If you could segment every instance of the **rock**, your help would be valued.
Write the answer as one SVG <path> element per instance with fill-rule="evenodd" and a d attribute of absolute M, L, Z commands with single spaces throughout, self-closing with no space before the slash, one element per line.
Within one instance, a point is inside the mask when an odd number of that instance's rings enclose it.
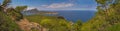
<path fill-rule="evenodd" d="M 59 16 L 56 18 L 61 19 L 65 19 L 63 16 Z"/>
<path fill-rule="evenodd" d="M 37 23 L 33 22 L 29 22 L 28 20 L 24 18 L 25 19 L 21 19 L 21 21 L 16 22 L 22 30 L 27 31 L 32 31 L 32 29 L 34 29 L 40 31 L 46 31 L 48 30 Z"/>

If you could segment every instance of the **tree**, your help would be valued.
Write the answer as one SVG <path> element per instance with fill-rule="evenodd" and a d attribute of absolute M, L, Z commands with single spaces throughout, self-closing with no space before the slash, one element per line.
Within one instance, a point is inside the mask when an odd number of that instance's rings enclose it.
<path fill-rule="evenodd" d="M 81 31 L 81 28 L 82 24 L 81 20 L 76 21 L 73 25 L 73 31 Z"/>
<path fill-rule="evenodd" d="M 14 19 L 17 21 L 18 21 L 21 20 L 18 18 L 22 17 L 23 17 L 23 16 L 20 11 L 21 10 L 27 9 L 26 8 L 26 6 L 21 7 L 19 6 L 20 7 L 16 9 L 12 7 L 8 8 L 8 7 L 11 2 L 11 0 L 4 0 L 2 4 L 0 6 L 0 31 L 21 31 L 23 30 L 19 29 L 18 25 L 15 23 L 16 22 L 11 19 L 13 15 L 14 16 L 18 17 Z M 18 9 L 21 8 L 23 9 Z M 18 10 L 18 11 L 17 12 L 17 10 Z M 18 19 L 19 19 L 19 20 L 18 20 Z"/>
<path fill-rule="evenodd" d="M 20 12 L 22 11 L 28 8 L 26 7 L 28 6 L 17 6 L 14 10 L 16 11 L 13 11 L 17 14 L 15 14 L 17 17 L 17 19 L 15 20 L 20 21 L 18 20 L 23 19 L 23 14 Z"/>
<path fill-rule="evenodd" d="M 105 17 L 106 21 L 108 21 L 110 24 L 113 24 L 114 22 L 118 22 L 113 20 L 119 19 L 117 17 L 119 17 L 119 16 L 115 16 L 115 15 L 120 15 L 117 13 L 120 12 L 120 9 L 119 8 L 120 8 L 120 6 L 119 5 L 120 3 L 119 2 L 120 2 L 120 0 L 96 0 L 97 3 L 98 3 L 98 8 L 97 8 L 98 10 L 103 10 L 104 12 L 101 12 L 101 13 L 104 13 L 105 16 L 104 17 Z M 107 9 L 105 10 L 105 9 Z M 113 18 L 115 18 L 113 19 Z M 117 7 L 116 6 L 117 6 Z M 119 20 L 118 21 L 119 21 Z"/>
<path fill-rule="evenodd" d="M 97 8 L 98 12 L 96 13 L 95 17 L 94 17 L 89 21 L 83 24 L 81 30 L 84 31 L 108 31 L 107 28 L 110 27 L 114 26 L 115 25 L 120 23 L 120 13 L 119 15 L 120 11 L 120 0 L 96 0 L 97 4 Z"/>
<path fill-rule="evenodd" d="M 2 4 L 3 5 L 0 5 L 2 11 L 5 12 L 6 10 L 6 9 L 11 2 L 11 0 L 4 0 Z"/>
<path fill-rule="evenodd" d="M 0 13 L 0 31 L 22 31 L 15 22 L 16 21 L 11 20 L 11 18 L 5 14 L 1 12 Z"/>

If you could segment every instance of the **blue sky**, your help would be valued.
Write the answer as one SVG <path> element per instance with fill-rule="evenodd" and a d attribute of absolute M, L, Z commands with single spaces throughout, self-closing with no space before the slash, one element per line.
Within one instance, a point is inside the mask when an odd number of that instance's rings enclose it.
<path fill-rule="evenodd" d="M 38 8 L 40 10 L 96 10 L 96 4 L 95 0 L 12 0 L 11 6 L 15 6 L 13 7 L 17 6 L 26 5 L 28 6 L 28 11 L 29 9 Z M 3 0 L 0 0 L 1 3 Z"/>

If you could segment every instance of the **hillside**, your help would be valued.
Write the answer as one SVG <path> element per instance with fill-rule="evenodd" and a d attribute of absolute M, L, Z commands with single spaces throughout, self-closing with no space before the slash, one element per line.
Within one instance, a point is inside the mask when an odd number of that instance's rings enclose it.
<path fill-rule="evenodd" d="M 96 1 L 98 5 L 97 6 L 97 10 L 99 11 L 97 11 L 95 16 L 86 22 L 82 22 L 81 20 L 75 21 L 77 22 L 72 22 L 67 20 L 62 16 L 52 16 L 38 15 L 41 14 L 56 14 L 58 13 L 54 12 L 40 11 L 36 9 L 34 9 L 26 11 L 23 12 L 23 10 L 27 9 L 28 6 L 21 6 L 11 7 L 9 6 L 11 2 L 11 0 L 4 0 L 2 4 L 0 4 L 0 31 L 120 31 L 120 0 L 96 0 Z M 24 13 L 26 13 L 29 15 L 24 15 Z"/>
<path fill-rule="evenodd" d="M 50 14 L 57 15 L 59 13 L 55 12 L 45 11 L 43 10 L 41 11 L 36 8 L 34 9 L 22 11 L 22 14 L 25 15 L 33 15 L 37 14 L 41 15 Z"/>
<path fill-rule="evenodd" d="M 46 28 L 49 29 L 49 31 L 66 31 L 71 29 L 68 29 L 69 28 L 72 26 L 70 25 L 71 23 L 62 18 L 57 17 L 56 16 L 40 16 L 40 15 L 32 15 L 32 16 L 26 16 L 27 19 L 32 22 L 35 22 Z M 67 29 L 66 29 L 67 28 Z"/>
<path fill-rule="evenodd" d="M 16 23 L 15 21 L 14 21 L 8 16 L 2 12 L 0 10 L 0 31 L 22 31 Z"/>

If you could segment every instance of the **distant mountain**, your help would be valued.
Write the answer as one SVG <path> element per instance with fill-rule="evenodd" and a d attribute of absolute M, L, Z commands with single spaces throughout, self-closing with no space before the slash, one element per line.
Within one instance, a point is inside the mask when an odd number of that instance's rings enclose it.
<path fill-rule="evenodd" d="M 44 14 L 59 14 L 56 12 L 45 11 L 43 10 L 41 11 L 35 8 L 36 9 L 34 9 L 23 11 L 21 12 L 25 15 L 30 15 L 39 14 L 43 15 Z"/>

